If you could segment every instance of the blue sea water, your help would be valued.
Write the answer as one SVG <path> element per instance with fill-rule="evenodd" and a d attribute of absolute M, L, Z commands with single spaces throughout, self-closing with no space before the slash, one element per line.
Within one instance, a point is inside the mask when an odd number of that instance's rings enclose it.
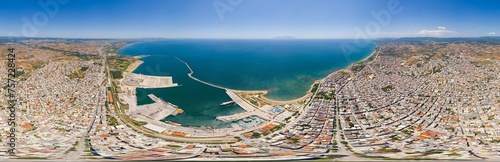
<path fill-rule="evenodd" d="M 177 57 L 187 62 L 194 72 L 193 76 L 204 81 L 217 85 L 233 89 L 248 90 L 269 90 L 267 97 L 277 100 L 287 100 L 301 97 L 307 92 L 314 81 L 325 77 L 330 73 L 343 68 L 368 56 L 376 46 L 374 42 L 360 47 L 356 46 L 353 40 L 308 40 L 302 39 L 282 40 L 272 39 L 250 40 L 212 39 L 187 39 L 175 40 L 166 40 L 134 43 L 120 49 L 118 53 L 126 55 L 150 55 L 141 59 L 145 62 L 133 72 L 150 75 L 173 76 L 174 82 L 183 85 L 175 88 L 149 89 L 137 89 L 138 104 L 146 104 L 151 102 L 146 95 L 152 93 L 159 97 L 180 107 L 186 111 L 182 114 L 168 117 L 164 120 L 175 122 L 187 126 L 200 126 L 225 127 L 230 124 L 214 120 L 218 116 L 239 113 L 244 111 L 236 105 L 221 108 L 218 104 L 231 100 L 223 90 L 208 86 L 193 80 L 187 76 L 189 70 L 184 64 L 174 57 Z M 350 53 L 344 52 L 347 46 Z"/>

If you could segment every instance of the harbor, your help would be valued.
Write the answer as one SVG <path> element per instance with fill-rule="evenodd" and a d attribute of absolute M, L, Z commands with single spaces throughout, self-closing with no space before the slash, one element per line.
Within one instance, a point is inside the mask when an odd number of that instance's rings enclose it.
<path fill-rule="evenodd" d="M 133 86 L 139 88 L 161 88 L 174 87 L 179 86 L 177 83 L 173 83 L 173 80 L 171 76 L 153 76 L 140 74 L 130 73 L 124 73 L 125 78 L 121 81 L 121 83 L 127 86 Z"/>
<path fill-rule="evenodd" d="M 151 104 L 142 105 L 134 107 L 131 107 L 130 111 L 128 112 L 131 114 L 141 115 L 150 118 L 154 120 L 160 120 L 168 116 L 172 115 L 176 115 L 180 113 L 182 113 L 182 109 L 178 108 L 179 107 L 175 105 L 168 102 L 166 102 L 152 94 L 149 94 L 148 97 L 149 97 L 155 102 Z"/>

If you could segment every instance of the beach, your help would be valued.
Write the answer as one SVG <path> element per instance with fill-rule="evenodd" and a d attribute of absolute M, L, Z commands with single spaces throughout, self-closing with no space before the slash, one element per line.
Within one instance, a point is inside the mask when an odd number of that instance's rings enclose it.
<path fill-rule="evenodd" d="M 348 66 L 344 68 L 331 72 L 329 75 L 324 78 L 317 80 L 312 84 L 311 83 L 310 88 L 304 96 L 295 99 L 287 100 L 275 100 L 268 98 L 265 95 L 269 92 L 265 90 L 259 90 L 253 91 L 255 90 L 250 91 L 242 90 L 232 90 L 239 93 L 252 93 L 250 94 L 257 93 L 261 93 L 264 95 L 260 98 L 264 101 L 272 103 L 277 105 L 288 104 L 294 104 L 307 99 L 310 98 L 313 93 L 311 91 L 314 85 L 315 84 L 320 83 L 325 79 L 329 77 L 333 74 L 340 71 L 349 70 L 352 66 L 357 64 L 359 62 L 353 62 Z M 373 52 L 362 60 L 360 61 L 366 61 L 372 57 L 376 57 L 377 50 L 378 46 L 376 47 L 375 47 Z"/>
<path fill-rule="evenodd" d="M 134 57 L 136 60 L 128 66 L 128 68 L 124 71 L 130 73 L 131 73 L 136 69 L 142 64 L 145 62 L 141 60 L 138 59 L 145 57 L 146 56 L 134 56 Z"/>
<path fill-rule="evenodd" d="M 134 62 L 128 70 L 132 72 L 155 76 L 172 76 L 175 82 L 181 85 L 175 88 L 153 89 L 137 89 L 138 105 L 152 103 L 144 95 L 153 94 L 184 109 L 185 113 L 175 116 L 170 116 L 162 120 L 178 123 L 184 126 L 210 126 L 216 128 L 227 128 L 230 123 L 213 120 L 219 116 L 225 116 L 247 112 L 236 104 L 223 107 L 219 104 L 232 100 L 225 91 L 232 91 L 256 108 L 267 105 L 297 108 L 313 96 L 312 90 L 314 83 L 337 71 L 345 69 L 349 64 L 357 62 L 371 56 L 375 44 L 360 49 L 358 53 L 352 53 L 347 60 L 340 47 L 344 40 L 297 40 L 291 41 L 257 40 L 248 41 L 244 40 L 188 40 L 184 41 L 172 40 L 163 40 L 165 41 L 139 43 L 126 46 L 121 49 L 119 53 L 130 56 L 138 56 L 147 53 L 149 57 L 140 59 L 140 62 Z M 138 68 L 143 60 L 145 65 Z"/>

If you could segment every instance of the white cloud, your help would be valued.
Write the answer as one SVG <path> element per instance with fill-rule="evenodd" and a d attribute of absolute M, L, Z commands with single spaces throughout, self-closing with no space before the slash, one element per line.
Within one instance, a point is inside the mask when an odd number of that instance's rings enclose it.
<path fill-rule="evenodd" d="M 490 32 L 485 34 L 489 35 L 496 35 L 496 33 L 494 32 Z"/>
<path fill-rule="evenodd" d="M 444 34 L 456 34 L 457 32 L 449 30 L 445 30 L 441 29 L 439 30 L 422 30 L 417 34 L 422 35 L 438 36 L 440 36 Z"/>
<path fill-rule="evenodd" d="M 446 30 L 447 28 L 444 26 L 438 26 L 438 29 L 442 30 Z"/>

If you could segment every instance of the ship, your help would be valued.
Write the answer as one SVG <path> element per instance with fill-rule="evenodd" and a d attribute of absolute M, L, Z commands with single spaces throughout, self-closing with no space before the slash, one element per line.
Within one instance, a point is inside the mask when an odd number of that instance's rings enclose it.
<path fill-rule="evenodd" d="M 230 105 L 236 103 L 233 101 L 226 101 L 228 102 L 224 102 L 219 105 L 221 106 L 225 106 Z"/>

